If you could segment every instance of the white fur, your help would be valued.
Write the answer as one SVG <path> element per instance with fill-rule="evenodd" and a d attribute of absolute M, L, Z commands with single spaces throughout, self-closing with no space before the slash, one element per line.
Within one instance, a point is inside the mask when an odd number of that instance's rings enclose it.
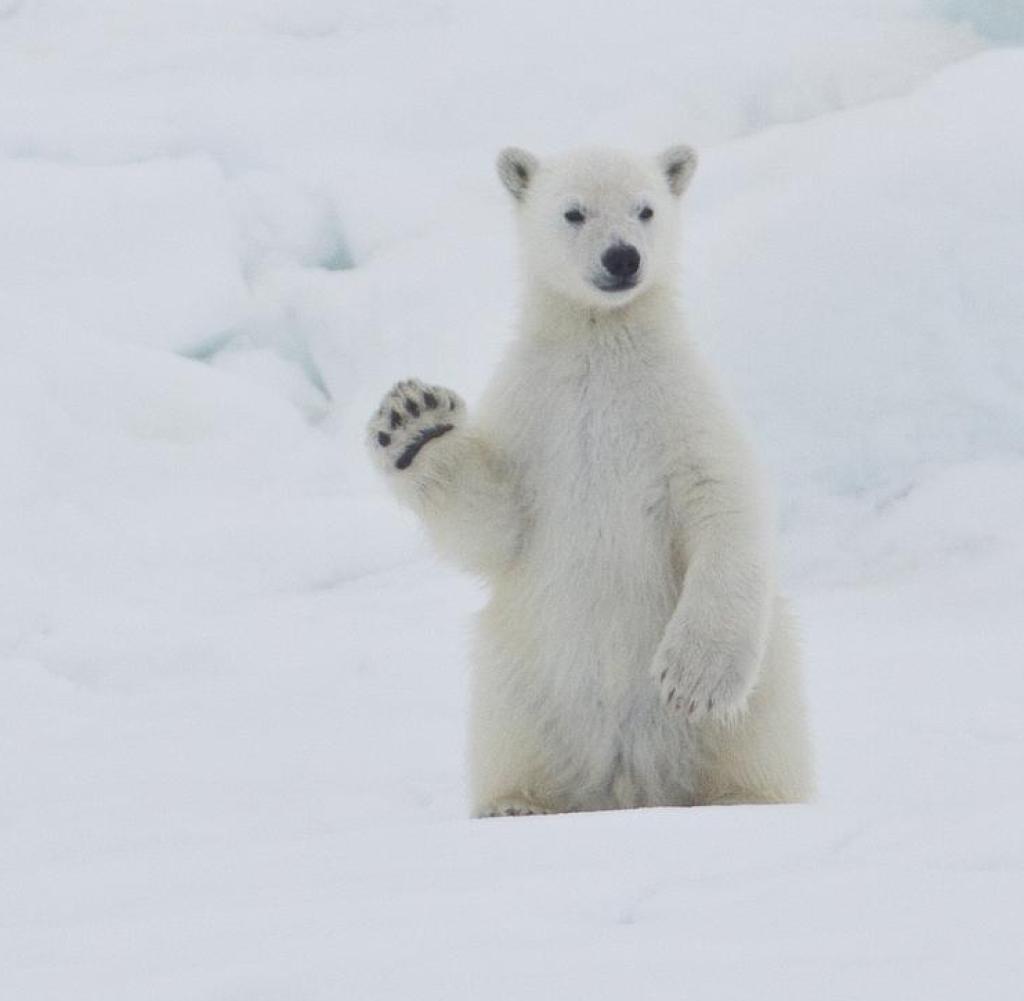
<path fill-rule="evenodd" d="M 518 149 L 503 152 L 498 170 L 516 201 L 527 286 L 517 338 L 472 422 L 451 391 L 410 381 L 395 386 L 370 425 L 371 447 L 401 500 L 418 511 L 441 553 L 487 579 L 493 592 L 479 624 L 473 681 L 470 754 L 473 813 L 487 815 L 723 802 L 792 802 L 810 797 L 812 779 L 793 631 L 773 581 L 770 524 L 751 455 L 718 391 L 687 339 L 669 284 L 675 269 L 676 205 L 696 162 L 692 151 L 680 146 L 649 162 L 608 151 L 585 151 L 544 165 Z M 626 241 L 640 251 L 639 283 L 631 290 L 610 293 L 595 286 L 605 248 Z M 395 460 L 424 429 L 444 425 L 452 430 L 425 443 L 407 469 L 396 469 Z M 573 206 L 585 212 L 586 223 L 571 225 L 563 216 Z M 638 214 L 645 205 L 655 214 L 645 222 Z"/>

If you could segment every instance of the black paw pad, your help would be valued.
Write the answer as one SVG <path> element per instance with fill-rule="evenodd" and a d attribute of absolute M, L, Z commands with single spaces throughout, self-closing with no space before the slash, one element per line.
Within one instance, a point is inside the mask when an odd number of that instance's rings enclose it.
<path fill-rule="evenodd" d="M 405 470 L 409 466 L 426 443 L 445 434 L 453 429 L 453 424 L 444 424 L 421 430 L 416 437 L 404 450 L 395 463 L 396 468 Z"/>

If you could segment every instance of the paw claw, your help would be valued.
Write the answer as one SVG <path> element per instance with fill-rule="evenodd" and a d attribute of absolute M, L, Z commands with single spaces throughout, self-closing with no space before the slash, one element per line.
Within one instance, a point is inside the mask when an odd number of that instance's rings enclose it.
<path fill-rule="evenodd" d="M 718 720 L 724 720 L 741 710 L 747 698 L 753 666 L 743 658 L 722 650 L 703 657 L 694 657 L 693 649 L 707 650 L 709 644 L 696 641 L 672 645 L 660 651 L 651 667 L 651 678 L 660 690 L 661 702 L 669 711 L 681 713 L 690 724 L 696 725 L 709 716 Z"/>
<path fill-rule="evenodd" d="M 499 800 L 493 803 L 477 815 L 482 818 L 520 817 L 543 814 L 549 811 L 534 804 L 524 799 L 513 798 Z"/>

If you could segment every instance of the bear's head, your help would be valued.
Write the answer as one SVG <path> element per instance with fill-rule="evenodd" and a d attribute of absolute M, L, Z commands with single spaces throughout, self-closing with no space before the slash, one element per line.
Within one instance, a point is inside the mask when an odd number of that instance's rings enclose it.
<path fill-rule="evenodd" d="M 698 160 L 693 148 L 676 145 L 655 158 L 644 159 L 605 149 L 583 150 L 543 163 L 530 153 L 514 147 L 503 150 L 498 159 L 499 176 L 514 199 L 520 228 L 523 257 L 528 279 L 591 309 L 615 310 L 665 279 L 672 270 L 677 239 L 677 202 L 692 177 Z"/>

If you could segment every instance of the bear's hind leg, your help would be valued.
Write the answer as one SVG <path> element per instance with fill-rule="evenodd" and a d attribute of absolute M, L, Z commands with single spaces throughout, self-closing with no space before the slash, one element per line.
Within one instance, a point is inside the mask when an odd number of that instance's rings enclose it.
<path fill-rule="evenodd" d="M 476 817 L 509 816 L 565 812 L 573 808 L 558 791 L 564 785 L 555 780 L 551 735 L 546 733 L 544 722 L 522 690 L 528 688 L 515 663 L 490 661 L 481 656 L 475 666 L 471 697 L 469 744 L 469 766 L 472 815 Z"/>
<path fill-rule="evenodd" d="M 475 711 L 470 738 L 470 770 L 473 817 L 519 816 L 563 812 L 567 807 L 554 802 L 550 783 L 540 750 L 538 735 L 513 717 Z"/>
<path fill-rule="evenodd" d="M 800 680 L 799 650 L 785 605 L 778 601 L 761 672 L 747 709 L 738 720 L 721 723 L 708 721 L 703 725 L 702 754 L 703 762 L 697 788 L 697 803 L 702 804 L 796 803 L 811 800 L 814 794 L 813 766 Z"/>

